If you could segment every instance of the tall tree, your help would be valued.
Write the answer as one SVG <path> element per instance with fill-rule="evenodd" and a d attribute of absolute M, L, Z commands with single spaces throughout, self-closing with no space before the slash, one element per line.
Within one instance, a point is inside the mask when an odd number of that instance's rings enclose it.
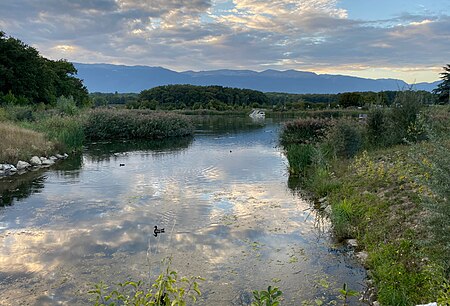
<path fill-rule="evenodd" d="M 25 99 L 30 103 L 41 103 L 52 104 L 56 102 L 56 98 L 63 95 L 67 97 L 72 95 L 77 104 L 83 104 L 89 100 L 87 89 L 82 83 L 82 81 L 75 77 L 76 70 L 73 64 L 64 60 L 54 61 L 42 57 L 36 49 L 15 38 L 6 36 L 4 32 L 0 31 L 0 93 L 6 94 L 10 93 L 17 97 L 21 97 Z"/>
<path fill-rule="evenodd" d="M 450 63 L 443 67 L 444 70 L 445 71 L 441 73 L 440 72 L 442 81 L 434 91 L 432 92 L 438 95 L 438 99 L 440 103 L 449 103 L 450 105 Z"/>

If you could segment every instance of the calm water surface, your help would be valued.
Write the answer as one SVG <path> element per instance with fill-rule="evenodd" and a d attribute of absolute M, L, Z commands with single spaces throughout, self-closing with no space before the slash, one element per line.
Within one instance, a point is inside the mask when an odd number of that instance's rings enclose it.
<path fill-rule="evenodd" d="M 246 305 L 253 289 L 263 289 L 272 283 L 281 288 L 285 299 L 284 305 L 305 305 L 319 299 L 327 303 L 337 299 L 339 289 L 345 281 L 352 289 L 363 290 L 364 271 L 341 247 L 334 245 L 329 236 L 329 225 L 310 210 L 310 205 L 288 188 L 287 162 L 277 145 L 279 125 L 269 120 L 255 124 L 244 118 L 216 118 L 200 122 L 195 138 L 161 143 L 137 143 L 93 144 L 81 156 L 62 162 L 53 168 L 29 173 L 17 178 L 0 181 L 1 200 L 0 217 L 0 305 L 89 305 L 87 292 L 92 284 L 101 280 L 111 284 L 130 279 L 152 279 L 159 271 L 161 259 L 172 256 L 172 267 L 184 275 L 200 275 L 207 279 L 201 285 L 203 296 L 198 305 Z M 154 225 L 164 228 L 166 233 L 153 237 Z"/>

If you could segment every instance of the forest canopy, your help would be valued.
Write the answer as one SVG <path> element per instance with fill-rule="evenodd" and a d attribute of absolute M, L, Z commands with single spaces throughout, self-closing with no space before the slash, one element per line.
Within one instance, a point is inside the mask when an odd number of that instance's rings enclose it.
<path fill-rule="evenodd" d="M 72 96 L 76 104 L 80 106 L 89 103 L 89 99 L 88 92 L 82 81 L 75 76 L 77 71 L 73 64 L 63 59 L 55 61 L 46 58 L 40 55 L 36 49 L 15 38 L 7 36 L 4 32 L 0 31 L 0 103 L 21 104 L 21 105 L 42 103 L 47 104 L 54 105 L 60 96 L 68 97 Z"/>

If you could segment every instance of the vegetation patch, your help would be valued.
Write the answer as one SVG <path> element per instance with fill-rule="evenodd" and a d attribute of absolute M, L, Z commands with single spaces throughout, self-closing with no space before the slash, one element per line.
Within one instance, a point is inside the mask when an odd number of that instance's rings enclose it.
<path fill-rule="evenodd" d="M 157 113 L 149 111 L 125 110 L 117 110 L 99 109 L 90 112 L 87 116 L 86 122 L 84 128 L 84 132 L 88 140 L 132 139 L 161 139 L 169 137 L 175 137 L 188 136 L 193 134 L 194 129 L 192 124 L 188 118 L 182 115 L 165 113 Z"/>
<path fill-rule="evenodd" d="M 285 147 L 292 175 L 300 175 L 298 164 L 302 165 L 301 187 L 326 200 L 321 200 L 322 208 L 327 205 L 335 236 L 339 239 L 356 238 L 359 243 L 358 248 L 363 249 L 369 254 L 366 264 L 377 289 L 378 301 L 383 305 L 412 305 L 439 300 L 448 302 L 448 287 L 450 272 L 450 228 L 448 224 L 450 217 L 449 190 L 450 166 L 448 129 L 450 125 L 449 109 L 445 107 L 424 107 L 423 97 L 407 91 L 395 98 L 395 105 L 387 109 L 374 108 L 365 122 L 342 119 L 333 121 L 319 137 L 314 138 L 300 129 L 296 135 L 280 135 L 281 141 Z M 295 130 L 285 128 L 282 132 L 296 134 Z"/>
<path fill-rule="evenodd" d="M 0 142 L 0 162 L 6 162 L 15 164 L 19 160 L 29 160 L 33 155 L 43 156 L 47 156 L 56 151 L 52 142 L 48 141 L 45 134 L 22 128 L 13 124 L 4 122 L 0 122 L 0 135 L 2 135 L 2 139 Z"/>

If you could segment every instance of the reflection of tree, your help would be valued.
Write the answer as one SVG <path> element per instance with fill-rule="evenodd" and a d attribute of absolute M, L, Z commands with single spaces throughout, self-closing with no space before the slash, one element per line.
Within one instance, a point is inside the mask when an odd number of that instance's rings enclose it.
<path fill-rule="evenodd" d="M 35 193 L 39 193 L 44 188 L 44 184 L 47 177 L 45 174 L 49 169 L 54 170 L 58 176 L 73 178 L 74 177 L 78 177 L 80 167 L 81 169 L 82 155 L 71 155 L 68 159 L 59 161 L 51 168 L 42 168 L 34 171 L 30 171 L 20 175 L 16 175 L 0 180 L 0 206 L 7 206 L 12 205 L 15 200 L 20 200 L 26 198 Z"/>
<path fill-rule="evenodd" d="M 88 146 L 84 155 L 88 158 L 94 161 L 100 161 L 107 160 L 112 156 L 126 152 L 147 151 L 161 152 L 163 151 L 174 152 L 186 149 L 192 143 L 193 137 L 175 137 L 173 138 L 168 138 L 160 140 L 149 140 L 127 141 L 119 141 L 99 143 L 94 143 Z"/>
<path fill-rule="evenodd" d="M 11 178 L 2 180 L 0 186 L 0 206 L 7 206 L 12 205 L 14 200 L 18 200 L 26 198 L 32 194 L 40 192 L 40 190 L 44 188 L 44 184 L 46 177 L 44 174 L 44 170 L 41 170 L 29 172 L 21 175 L 20 176 L 16 175 Z"/>
<path fill-rule="evenodd" d="M 243 117 L 235 116 L 219 116 L 215 115 L 213 116 L 192 116 L 193 121 L 195 125 L 196 131 L 212 133 L 235 133 L 245 131 L 250 131 L 259 129 L 265 126 L 265 121 L 254 121 L 248 116 Z"/>

